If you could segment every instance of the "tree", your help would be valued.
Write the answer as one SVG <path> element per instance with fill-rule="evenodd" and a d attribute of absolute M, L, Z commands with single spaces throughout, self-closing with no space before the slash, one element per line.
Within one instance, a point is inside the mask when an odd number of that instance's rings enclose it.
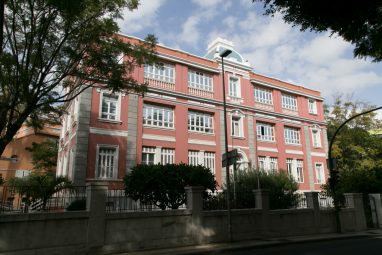
<path fill-rule="evenodd" d="M 354 55 L 361 58 L 366 57 L 371 57 L 373 61 L 378 62 L 382 60 L 382 2 L 377 0 L 373 0 L 361 2 L 357 1 L 335 0 L 327 0 L 323 1 L 317 0 L 304 1 L 300 0 L 252 0 L 264 3 L 265 15 L 273 15 L 277 12 L 282 13 L 284 21 L 300 27 L 302 31 L 309 30 L 317 32 L 329 31 L 337 34 L 347 41 L 355 45 Z"/>
<path fill-rule="evenodd" d="M 37 172 L 32 172 L 30 175 L 22 178 L 14 177 L 7 181 L 6 185 L 14 189 L 23 197 L 26 204 L 27 208 L 34 202 L 41 200 L 42 204 L 42 210 L 45 210 L 48 200 L 56 193 L 60 191 L 65 189 L 72 188 L 72 182 L 65 177 L 61 176 L 57 176 L 53 173 L 49 172 L 45 173 Z"/>
<path fill-rule="evenodd" d="M 144 42 L 136 43 L 128 42 L 116 34 L 119 29 L 115 20 L 121 17 L 121 11 L 125 8 L 132 10 L 138 7 L 139 0 L 64 0 L 32 0 L 28 1 L 16 0 L 3 0 L 0 5 L 0 144 L 0 155 L 24 122 L 40 129 L 44 121 L 60 119 L 56 116 L 62 113 L 61 104 L 71 100 L 84 90 L 92 86 L 105 86 L 114 91 L 144 91 L 146 87 L 137 83 L 130 75 L 134 68 L 146 62 L 151 63 L 154 59 L 156 38 L 150 34 Z"/>
<path fill-rule="evenodd" d="M 341 130 L 336 137 L 333 145 L 332 156 L 337 159 L 337 163 L 336 163 L 338 171 L 347 171 L 370 170 L 376 167 L 382 168 L 382 139 L 377 138 L 371 131 L 381 129 L 382 125 L 380 120 L 376 118 L 377 114 L 374 112 L 359 116 L 351 121 L 345 126 Z M 363 102 L 357 102 L 350 97 L 344 99 L 344 97 L 340 95 L 335 97 L 334 104 L 330 107 L 326 106 L 325 114 L 326 116 L 328 135 L 328 140 L 331 140 L 337 128 L 346 120 L 352 116 L 375 107 L 371 105 Z"/>
<path fill-rule="evenodd" d="M 145 204 L 153 204 L 164 210 L 167 208 L 176 209 L 186 201 L 186 196 L 184 188 L 187 186 L 203 186 L 207 191 L 207 189 L 215 191 L 216 187 L 214 176 L 209 169 L 200 165 L 196 166 L 193 166 L 185 164 L 168 164 L 164 165 L 158 164 L 156 165 L 136 165 L 132 170 L 124 179 L 126 195 Z"/>
<path fill-rule="evenodd" d="M 58 146 L 57 141 L 50 139 L 48 139 L 40 143 L 37 143 L 33 142 L 32 147 L 28 147 L 25 149 L 32 153 L 32 162 L 34 166 L 34 169 L 40 171 L 54 171 L 57 165 Z"/>

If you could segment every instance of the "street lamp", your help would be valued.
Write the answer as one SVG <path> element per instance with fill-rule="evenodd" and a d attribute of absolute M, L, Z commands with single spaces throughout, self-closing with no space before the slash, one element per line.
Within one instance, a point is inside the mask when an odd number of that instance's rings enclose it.
<path fill-rule="evenodd" d="M 338 180 L 338 171 L 334 163 L 334 159 L 332 156 L 332 148 L 336 137 L 340 130 L 349 122 L 355 118 L 356 118 L 362 115 L 370 113 L 374 111 L 382 109 L 382 106 L 380 106 L 355 115 L 344 121 L 335 131 L 333 136 L 330 141 L 328 152 L 328 163 L 330 175 L 329 184 L 333 197 L 333 202 L 335 207 L 336 217 L 337 228 L 337 232 L 341 233 L 341 228 L 339 216 L 339 203 L 338 198 L 336 194 L 336 187 Z"/>
<path fill-rule="evenodd" d="M 232 51 L 233 50 L 226 49 L 218 55 L 221 57 L 222 67 L 222 74 L 223 96 L 223 102 L 224 120 L 225 142 L 226 168 L 226 175 L 227 197 L 227 213 L 229 241 L 232 241 L 232 226 L 231 215 L 230 194 L 230 177 L 229 173 L 228 154 L 228 140 L 227 121 L 226 96 L 225 89 L 224 62 L 224 58 L 228 56 Z"/>

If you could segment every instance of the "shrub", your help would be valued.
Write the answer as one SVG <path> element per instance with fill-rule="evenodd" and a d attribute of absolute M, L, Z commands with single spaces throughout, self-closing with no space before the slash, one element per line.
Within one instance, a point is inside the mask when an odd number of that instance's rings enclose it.
<path fill-rule="evenodd" d="M 185 164 L 171 164 L 163 165 L 159 164 L 157 165 L 138 165 L 132 169 L 132 170 L 124 179 L 126 195 L 131 198 L 147 204 L 153 204 L 164 210 L 168 207 L 172 209 L 176 209 L 186 201 L 186 196 L 184 188 L 187 186 L 203 186 L 206 190 L 208 189 L 214 191 L 216 188 L 216 183 L 213 175 L 209 169 L 200 165 L 198 166 L 193 166 Z"/>
<path fill-rule="evenodd" d="M 298 184 L 282 170 L 277 173 L 267 173 L 263 171 L 258 171 L 254 169 L 249 169 L 245 171 L 238 171 L 235 176 L 234 182 L 236 192 L 243 194 L 245 193 L 252 194 L 253 190 L 258 189 L 265 189 L 269 190 L 270 206 L 271 209 L 285 209 L 290 207 L 294 205 L 295 201 L 295 193 L 298 188 Z M 249 201 L 243 201 L 246 205 Z"/>

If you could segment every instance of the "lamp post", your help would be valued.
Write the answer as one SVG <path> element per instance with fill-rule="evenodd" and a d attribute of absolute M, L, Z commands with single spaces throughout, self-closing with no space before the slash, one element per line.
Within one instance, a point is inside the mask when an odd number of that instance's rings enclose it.
<path fill-rule="evenodd" d="M 232 51 L 228 49 L 226 49 L 218 55 L 221 57 L 222 67 L 222 74 L 223 96 L 223 104 L 224 120 L 225 142 L 226 168 L 226 175 L 227 197 L 227 211 L 228 229 L 229 241 L 232 241 L 232 226 L 231 215 L 230 194 L 230 177 L 228 159 L 229 161 L 228 154 L 228 138 L 227 121 L 226 96 L 225 89 L 224 62 L 224 58 L 228 56 Z"/>
<path fill-rule="evenodd" d="M 356 118 L 362 115 L 370 113 L 374 111 L 382 109 L 382 106 L 380 106 L 355 115 L 346 120 L 338 127 L 334 133 L 334 134 L 330 141 L 328 152 L 328 163 L 330 175 L 330 177 L 329 181 L 330 189 L 333 195 L 333 202 L 335 207 L 336 217 L 337 228 L 337 232 L 341 233 L 341 228 L 339 216 L 339 203 L 338 198 L 336 194 L 336 187 L 338 180 L 338 171 L 334 163 L 334 159 L 332 157 L 332 148 L 336 137 L 340 130 L 349 122 L 355 118 Z"/>

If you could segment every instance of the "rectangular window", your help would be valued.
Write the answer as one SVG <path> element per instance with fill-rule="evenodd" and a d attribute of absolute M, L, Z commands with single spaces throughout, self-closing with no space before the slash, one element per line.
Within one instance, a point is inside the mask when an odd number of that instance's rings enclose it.
<path fill-rule="evenodd" d="M 229 79 L 229 96 L 239 98 L 241 97 L 240 85 L 238 77 L 232 77 L 232 75 Z"/>
<path fill-rule="evenodd" d="M 97 179 L 115 179 L 117 176 L 117 170 L 118 150 L 118 146 L 99 146 L 98 149 L 98 158 L 96 176 Z"/>
<path fill-rule="evenodd" d="M 155 164 L 155 147 L 143 147 L 142 152 L 142 164 L 148 165 L 152 165 Z"/>
<path fill-rule="evenodd" d="M 162 148 L 161 153 L 161 164 L 174 164 L 175 152 L 175 150 L 174 149 Z"/>
<path fill-rule="evenodd" d="M 293 168 L 293 159 L 288 159 L 286 160 L 287 168 L 287 173 L 290 177 L 294 177 Z"/>
<path fill-rule="evenodd" d="M 277 158 L 275 157 L 271 157 L 259 156 L 258 159 L 258 165 L 259 169 L 267 172 L 268 173 L 276 173 L 278 169 Z"/>
<path fill-rule="evenodd" d="M 215 173 L 215 152 L 195 151 L 190 151 L 192 150 L 188 151 L 188 164 L 191 165 L 202 165 L 210 169 L 212 173 Z"/>
<path fill-rule="evenodd" d="M 261 122 L 257 122 L 256 124 L 257 138 L 258 140 L 263 141 L 268 141 L 272 142 L 276 140 L 275 139 L 274 125 L 272 124 L 265 123 Z"/>
<path fill-rule="evenodd" d="M 316 177 L 316 181 L 315 182 L 319 184 L 324 184 L 325 182 L 325 177 L 323 165 L 322 163 L 316 163 L 315 166 Z"/>
<path fill-rule="evenodd" d="M 155 105 L 153 105 L 145 104 L 143 110 L 143 124 L 147 126 L 158 127 L 169 128 L 173 128 L 174 126 L 174 110 L 171 108 Z"/>
<path fill-rule="evenodd" d="M 312 99 L 308 99 L 308 105 L 309 113 L 312 114 L 317 114 L 317 111 L 316 100 Z"/>
<path fill-rule="evenodd" d="M 101 112 L 101 117 L 102 119 L 115 120 L 119 120 L 119 95 L 114 94 L 110 93 L 104 93 L 103 91 L 102 95 Z"/>
<path fill-rule="evenodd" d="M 292 177 L 295 181 L 299 183 L 303 183 L 304 181 L 303 161 L 304 160 L 299 160 L 291 159 L 290 158 L 286 160 L 287 166 L 287 171 L 288 175 Z"/>
<path fill-rule="evenodd" d="M 146 165 L 161 164 L 174 164 L 175 160 L 175 150 L 173 149 L 168 148 L 152 147 L 143 147 L 142 150 L 142 161 L 141 163 Z"/>
<path fill-rule="evenodd" d="M 256 87 L 255 86 L 254 92 L 255 98 L 255 102 L 266 104 L 273 105 L 272 90 Z"/>
<path fill-rule="evenodd" d="M 297 111 L 297 100 L 296 96 L 291 95 L 287 94 L 282 94 L 282 108 L 290 110 Z"/>
<path fill-rule="evenodd" d="M 153 64 L 151 65 L 145 64 L 144 69 L 144 77 L 162 81 L 170 83 L 175 83 L 175 68 L 174 66 L 169 64 L 160 63 L 158 64 Z"/>
<path fill-rule="evenodd" d="M 313 147 L 318 148 L 322 147 L 321 146 L 321 140 L 320 129 L 315 127 L 315 128 L 312 129 L 312 141 Z"/>
<path fill-rule="evenodd" d="M 232 136 L 238 137 L 242 137 L 244 136 L 243 127 L 243 122 L 242 117 L 238 116 L 232 116 L 231 121 L 231 130 Z"/>
<path fill-rule="evenodd" d="M 191 131 L 203 133 L 213 133 L 213 115 L 211 114 L 198 112 L 190 111 L 188 113 L 188 130 Z"/>
<path fill-rule="evenodd" d="M 210 75 L 195 71 L 189 70 L 188 73 L 188 86 L 194 88 L 209 91 L 213 91 L 213 89 L 212 76 Z"/>
<path fill-rule="evenodd" d="M 297 177 L 296 181 L 300 183 L 303 183 L 304 181 L 303 163 L 303 160 L 297 160 Z"/>
<path fill-rule="evenodd" d="M 300 130 L 299 128 L 285 127 L 284 126 L 284 131 L 285 143 L 290 144 L 295 144 L 299 145 L 300 143 Z"/>

